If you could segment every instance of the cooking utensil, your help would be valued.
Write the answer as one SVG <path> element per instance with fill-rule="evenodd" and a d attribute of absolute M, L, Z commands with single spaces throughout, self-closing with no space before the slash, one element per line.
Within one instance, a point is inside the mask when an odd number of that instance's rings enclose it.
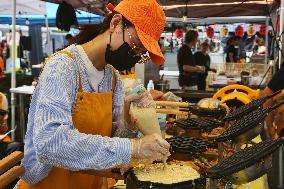
<path fill-rule="evenodd" d="M 229 121 L 236 120 L 240 118 L 257 109 L 261 106 L 269 99 L 273 97 L 282 92 L 282 90 L 280 90 L 270 95 L 254 100 L 247 104 L 242 106 L 234 111 L 228 114 L 224 119 L 224 121 Z"/>
<path fill-rule="evenodd" d="M 190 112 L 198 116 L 203 117 L 209 117 L 218 118 L 223 117 L 225 116 L 227 112 L 225 107 L 221 106 L 220 106 L 217 108 L 203 108 L 191 103 L 183 102 L 178 102 L 160 101 L 155 101 L 156 105 L 159 106 L 172 107 L 176 107 L 183 108 L 183 110 L 181 111 L 187 112 L 185 111 Z M 157 110 L 159 110 L 158 107 Z"/>
<path fill-rule="evenodd" d="M 204 152 L 208 149 L 206 148 L 217 148 L 217 145 L 214 143 L 213 142 L 204 140 L 200 138 L 189 137 L 183 136 L 177 136 L 175 137 L 174 137 L 166 139 L 169 143 L 171 145 L 171 149 L 173 152 L 182 153 L 193 155 L 199 154 Z"/>
<path fill-rule="evenodd" d="M 268 113 L 277 108 L 283 104 L 284 104 L 284 99 L 276 104 L 270 107 L 264 109 L 260 108 L 253 112 L 252 112 L 246 116 L 245 116 L 241 119 L 235 122 L 224 132 L 216 138 L 216 141 L 221 142 L 222 142 L 235 139 L 242 141 L 245 139 L 247 140 L 251 138 L 255 134 L 248 134 L 251 132 L 258 133 L 259 129 L 259 128 L 254 130 L 254 128 L 260 124 L 262 122 L 263 122 Z M 237 138 L 239 136 L 243 134 L 246 133 L 246 136 Z"/>
<path fill-rule="evenodd" d="M 220 118 L 224 118 L 222 117 L 226 116 L 227 112 L 225 107 L 221 106 L 220 106 L 217 108 L 212 108 L 214 109 L 208 108 L 204 108 L 194 105 L 196 106 L 189 106 L 188 109 L 191 113 L 196 115 L 200 117 L 204 117 L 217 118 L 215 119 Z"/>
<path fill-rule="evenodd" d="M 194 118 L 189 118 L 185 119 L 182 119 L 176 120 L 176 125 L 186 130 L 188 129 L 195 130 L 209 131 L 220 126 L 222 126 L 222 122 L 215 120 L 210 119 Z"/>
<path fill-rule="evenodd" d="M 271 166 L 271 154 L 275 152 L 283 142 L 280 138 L 279 140 L 267 140 L 259 143 L 252 146 L 239 151 L 233 154 L 216 165 L 210 168 L 206 172 L 207 176 L 211 178 L 225 178 L 230 179 L 231 182 L 235 184 L 241 184 L 249 182 L 258 178 L 266 173 Z"/>

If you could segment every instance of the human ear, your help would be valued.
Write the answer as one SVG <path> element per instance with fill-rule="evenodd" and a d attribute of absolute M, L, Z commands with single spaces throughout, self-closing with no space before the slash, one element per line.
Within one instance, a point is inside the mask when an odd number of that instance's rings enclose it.
<path fill-rule="evenodd" d="M 110 32 L 113 33 L 117 27 L 123 26 L 122 25 L 122 15 L 120 14 L 115 14 L 112 19 L 110 23 Z"/>

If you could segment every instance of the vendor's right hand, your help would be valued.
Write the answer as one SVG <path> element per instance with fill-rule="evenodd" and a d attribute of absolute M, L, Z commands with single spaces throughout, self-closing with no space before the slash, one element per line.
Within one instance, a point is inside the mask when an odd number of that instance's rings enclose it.
<path fill-rule="evenodd" d="M 152 162 L 156 160 L 165 160 L 170 156 L 169 147 L 170 149 L 170 144 L 159 135 L 157 134 L 151 134 L 153 135 L 148 135 L 142 138 L 138 139 L 131 139 L 132 145 L 132 158 L 137 159 L 144 160 Z"/>
<path fill-rule="evenodd" d="M 202 72 L 201 73 L 205 72 L 205 66 L 195 66 L 198 68 L 198 72 Z"/>

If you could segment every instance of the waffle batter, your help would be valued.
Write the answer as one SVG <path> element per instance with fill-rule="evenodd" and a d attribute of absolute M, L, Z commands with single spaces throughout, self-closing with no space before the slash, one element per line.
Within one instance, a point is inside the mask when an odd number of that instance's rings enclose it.
<path fill-rule="evenodd" d="M 171 184 L 183 182 L 193 180 L 200 178 L 200 174 L 190 166 L 185 165 L 171 164 L 167 164 L 165 168 L 163 163 L 159 163 L 157 164 L 153 164 L 145 166 L 139 166 L 134 168 L 134 172 L 139 181 L 149 181 L 154 183 L 167 184 Z"/>

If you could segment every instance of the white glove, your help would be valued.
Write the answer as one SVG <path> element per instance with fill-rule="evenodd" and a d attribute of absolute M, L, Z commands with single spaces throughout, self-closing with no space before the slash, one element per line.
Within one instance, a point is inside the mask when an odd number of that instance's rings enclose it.
<path fill-rule="evenodd" d="M 166 101 L 177 102 L 181 102 L 182 100 L 182 98 L 177 96 L 171 92 L 169 92 L 165 93 L 162 97 L 162 99 Z"/>
<path fill-rule="evenodd" d="M 163 160 L 167 159 L 170 155 L 169 148 L 170 148 L 170 144 L 160 136 L 157 134 L 152 134 L 139 139 L 131 139 L 132 147 L 132 158 L 141 160 L 145 160 L 153 162 L 153 161 L 158 160 Z"/>
<path fill-rule="evenodd" d="M 150 107 L 155 107 L 155 103 L 151 95 L 148 91 L 140 91 L 140 92 L 133 94 L 131 94 L 125 97 L 125 103 L 127 104 L 134 103 L 139 107 L 149 108 Z"/>

